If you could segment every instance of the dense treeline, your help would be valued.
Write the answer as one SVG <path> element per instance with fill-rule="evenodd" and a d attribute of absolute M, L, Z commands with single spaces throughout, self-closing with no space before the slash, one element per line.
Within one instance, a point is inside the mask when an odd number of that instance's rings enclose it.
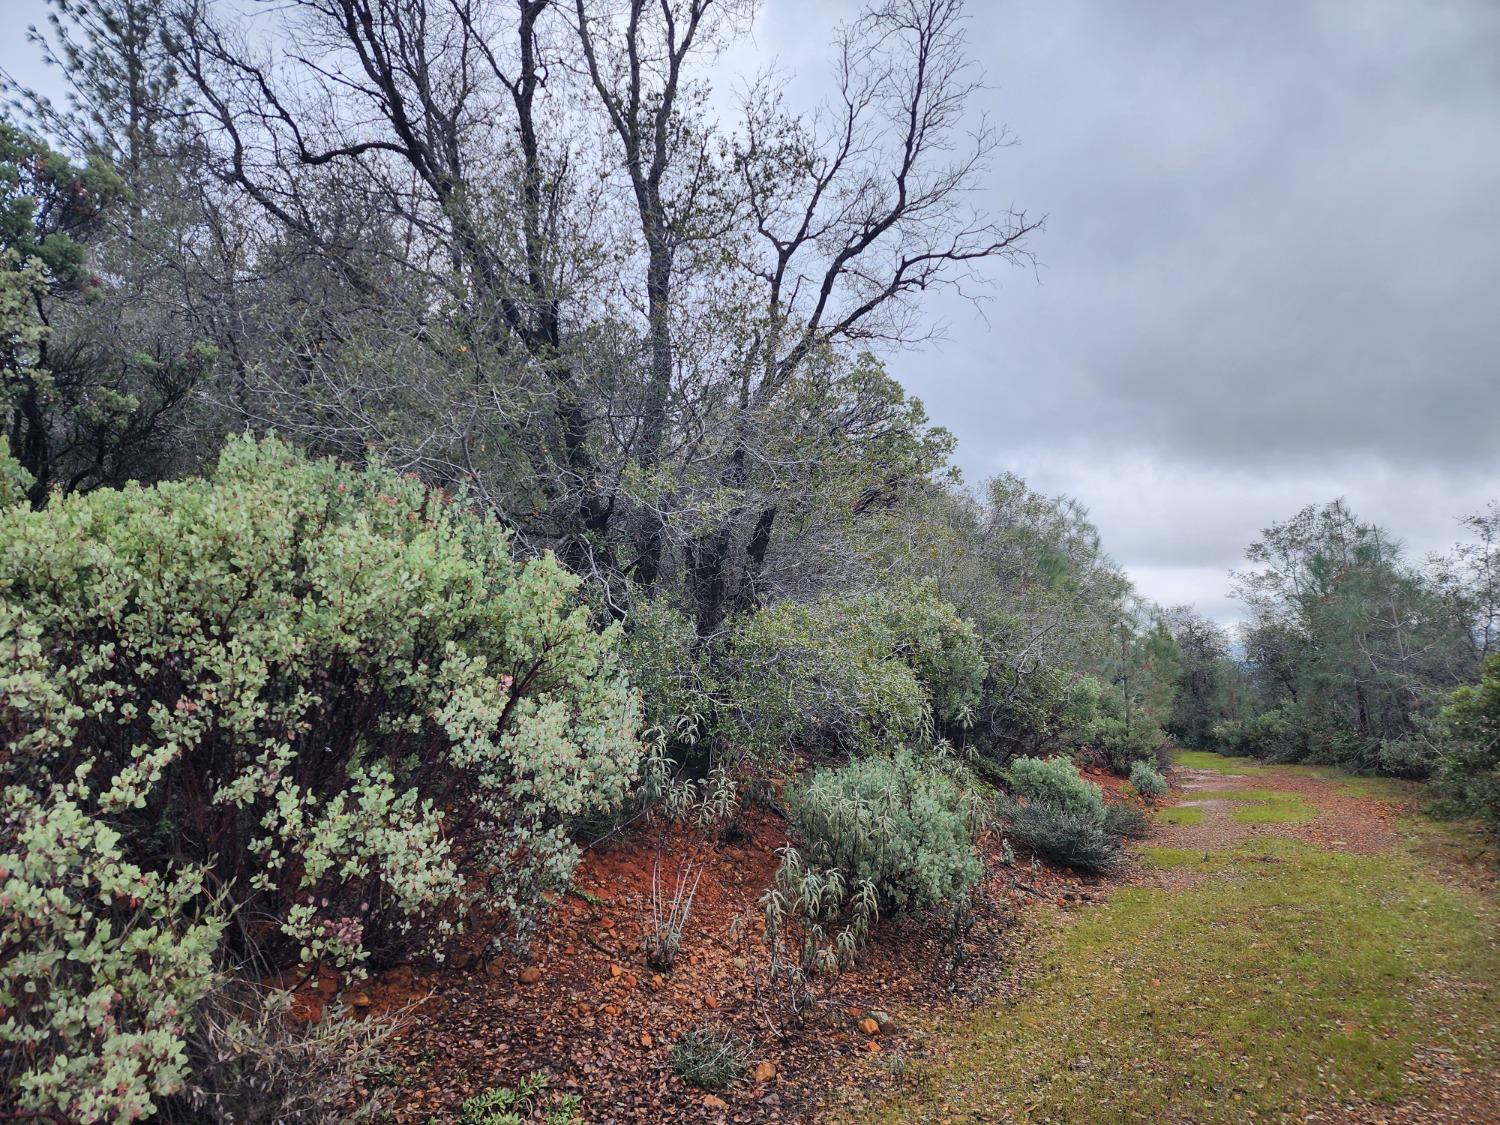
<path fill-rule="evenodd" d="M 1250 569 L 1237 575 L 1237 591 L 1248 613 L 1238 639 L 1187 611 L 1178 613 L 1172 626 L 1184 672 L 1169 727 L 1183 743 L 1278 760 L 1328 762 L 1358 771 L 1436 780 L 1439 798 L 1455 810 L 1500 819 L 1493 684 L 1496 664 L 1500 511 L 1494 507 L 1460 521 L 1470 537 L 1448 555 L 1413 562 L 1390 532 L 1359 520 L 1342 501 L 1334 501 L 1267 528 L 1246 551 Z"/>

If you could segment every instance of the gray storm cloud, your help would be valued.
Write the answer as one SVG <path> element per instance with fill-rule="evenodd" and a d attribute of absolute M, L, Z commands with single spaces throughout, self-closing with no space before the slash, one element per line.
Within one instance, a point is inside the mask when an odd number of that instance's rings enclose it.
<path fill-rule="evenodd" d="M 1418 554 L 1446 547 L 1458 534 L 1455 517 L 1500 494 L 1500 9 L 1492 3 L 1147 3 L 1073 2 L 975 4 L 971 45 L 988 72 L 987 110 L 1019 138 L 994 166 L 991 204 L 1047 213 L 1038 278 L 1010 273 L 978 316 L 961 301 L 944 300 L 947 342 L 919 354 L 893 357 L 895 370 L 961 438 L 960 459 L 970 477 L 1015 467 L 1043 486 L 1072 491 L 1091 506 L 1109 545 L 1152 598 L 1198 602 L 1221 618 L 1232 616 L 1226 573 L 1258 529 L 1306 504 L 1346 494 L 1359 511 L 1388 525 Z M 760 22 L 758 45 L 813 66 L 809 26 L 772 3 Z M 847 5 L 820 8 L 829 27 Z"/>
<path fill-rule="evenodd" d="M 947 325 L 943 342 L 891 357 L 892 369 L 960 439 L 959 459 L 969 479 L 1017 468 L 1042 488 L 1072 492 L 1089 505 L 1110 547 L 1149 596 L 1166 603 L 1195 601 L 1219 617 L 1233 617 L 1226 575 L 1259 528 L 1307 504 L 1346 494 L 1359 512 L 1386 524 L 1418 553 L 1444 548 L 1457 535 L 1455 517 L 1500 495 L 1500 4 L 1487 0 L 1295 0 L 1234 4 L 1181 0 L 974 0 L 969 42 L 989 81 L 983 108 L 1019 140 L 996 160 L 984 202 L 1048 215 L 1036 273 L 1004 272 L 981 310 L 943 296 L 931 308 Z M 856 10 L 847 0 L 765 0 L 753 31 L 724 59 L 725 88 L 775 59 L 802 96 L 815 96 L 835 23 Z M 27 81 L 49 84 L 32 47 L 16 34 L 0 45 L 0 64 Z M 18 0 L 6 13 L 22 24 L 44 19 L 42 0 Z"/>

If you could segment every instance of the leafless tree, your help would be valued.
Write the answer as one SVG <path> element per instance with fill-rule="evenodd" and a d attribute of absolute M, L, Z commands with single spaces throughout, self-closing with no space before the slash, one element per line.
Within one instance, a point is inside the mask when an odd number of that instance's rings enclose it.
<path fill-rule="evenodd" d="M 993 215 L 974 203 L 1007 136 L 975 113 L 980 77 L 965 54 L 961 0 L 874 0 L 835 40 L 835 95 L 810 116 L 787 108 L 768 77 L 747 90 L 737 123 L 722 127 L 709 110 L 709 83 L 722 47 L 755 15 L 749 0 L 296 0 L 253 18 L 211 0 L 184 0 L 168 42 L 194 96 L 188 112 L 219 181 L 253 205 L 260 225 L 243 277 L 266 291 L 257 304 L 288 346 L 242 366 L 263 420 L 278 425 L 370 440 L 403 465 L 468 483 L 535 547 L 551 546 L 619 603 L 627 588 L 681 587 L 704 635 L 759 597 L 779 516 L 802 503 L 816 450 L 789 447 L 786 433 L 838 424 L 851 406 L 820 373 L 846 366 L 862 347 L 918 343 L 929 334 L 920 297 L 944 286 L 974 293 L 995 261 L 1024 262 L 1037 223 L 1009 209 Z M 315 299 L 320 285 L 363 315 L 322 315 Z M 278 295 L 290 286 L 308 297 L 294 323 Z M 864 505 L 889 489 L 873 465 Z"/>

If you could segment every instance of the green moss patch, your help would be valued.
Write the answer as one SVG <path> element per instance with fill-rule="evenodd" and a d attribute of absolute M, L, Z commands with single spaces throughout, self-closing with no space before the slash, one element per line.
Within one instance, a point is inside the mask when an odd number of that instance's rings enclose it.
<path fill-rule="evenodd" d="M 1195 792 L 1194 799 L 1227 801 L 1234 805 L 1229 811 L 1229 818 L 1240 823 L 1296 823 L 1314 819 L 1318 810 L 1297 793 L 1273 789 L 1227 789 Z"/>
<path fill-rule="evenodd" d="M 1424 1045 L 1452 1051 L 1467 1065 L 1494 1065 L 1500 1052 L 1493 1013 L 1500 998 L 1500 953 L 1493 939 L 1500 912 L 1479 895 L 1435 881 L 1417 858 L 1401 852 L 1369 857 L 1321 851 L 1279 837 L 1192 860 L 1207 878 L 1185 889 L 1123 888 L 1095 910 L 1042 930 L 1045 968 L 1019 1000 L 987 1009 L 945 1031 L 952 1055 L 912 1092 L 864 1118 L 880 1121 L 1047 1119 L 1104 1121 L 1155 1120 L 1244 1121 L 1252 1115 L 1297 1115 L 1349 1093 L 1386 1103 L 1404 1095 L 1403 1069 Z M 1187 866 L 1191 849 L 1147 848 L 1147 862 Z"/>
<path fill-rule="evenodd" d="M 1181 868 L 1205 865 L 1205 852 L 1201 849 L 1149 846 L 1139 849 L 1138 853 L 1143 863 L 1150 867 L 1161 868 Z"/>
<path fill-rule="evenodd" d="M 1205 813 L 1201 808 L 1185 805 L 1177 805 L 1161 810 L 1157 815 L 1157 819 L 1160 823 L 1180 826 L 1202 824 L 1205 819 Z"/>
<path fill-rule="evenodd" d="M 1241 757 L 1230 757 L 1207 751 L 1178 750 L 1173 752 L 1173 761 L 1175 765 L 1187 769 L 1202 770 L 1226 774 L 1255 776 L 1266 773 L 1268 768 L 1253 759 Z"/>

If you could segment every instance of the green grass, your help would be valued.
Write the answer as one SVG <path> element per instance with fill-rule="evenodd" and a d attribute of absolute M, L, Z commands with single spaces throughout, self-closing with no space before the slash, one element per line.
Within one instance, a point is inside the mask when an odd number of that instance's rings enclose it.
<path fill-rule="evenodd" d="M 1184 805 L 1176 805 L 1160 810 L 1155 817 L 1161 823 L 1175 825 L 1197 825 L 1203 823 L 1205 819 L 1205 812 L 1200 808 Z"/>
<path fill-rule="evenodd" d="M 1387 777 L 1352 775 L 1334 766 L 1310 764 L 1287 764 L 1276 768 L 1292 775 L 1336 782 L 1336 792 L 1344 796 L 1371 798 L 1396 803 L 1410 800 L 1419 795 L 1421 786 L 1416 783 Z"/>
<path fill-rule="evenodd" d="M 1210 751 L 1176 750 L 1172 754 L 1174 764 L 1183 768 L 1209 771 L 1226 774 L 1248 775 L 1253 776 L 1266 773 L 1269 768 L 1250 758 L 1225 756 Z"/>
<path fill-rule="evenodd" d="M 1197 866 L 1205 863 L 1206 852 L 1201 849 L 1148 846 L 1139 849 L 1138 854 L 1147 866 L 1158 868 L 1180 868 Z"/>
<path fill-rule="evenodd" d="M 1492 1065 L 1500 1048 L 1494 1012 L 1500 1001 L 1500 953 L 1493 938 L 1500 911 L 1479 895 L 1437 882 L 1418 858 L 1403 851 L 1366 857 L 1314 849 L 1284 838 L 1266 838 L 1207 857 L 1190 849 L 1144 848 L 1146 861 L 1165 866 L 1200 866 L 1208 878 L 1181 890 L 1121 888 L 1105 904 L 1067 923 L 1057 917 L 1041 929 L 1045 968 L 1017 1001 L 989 1008 L 941 1033 L 953 1050 L 948 1062 L 927 1068 L 913 1092 L 860 1119 L 887 1122 L 942 1120 L 1244 1121 L 1251 1115 L 1298 1114 L 1355 1090 L 1374 1101 L 1391 1101 L 1403 1093 L 1402 1068 L 1424 1044 L 1453 1050 L 1466 1065 Z"/>
<path fill-rule="evenodd" d="M 1235 804 L 1229 811 L 1230 819 L 1240 823 L 1258 824 L 1303 822 L 1315 818 L 1317 809 L 1295 792 L 1272 789 L 1226 789 L 1194 792 L 1194 799 L 1229 801 Z"/>

